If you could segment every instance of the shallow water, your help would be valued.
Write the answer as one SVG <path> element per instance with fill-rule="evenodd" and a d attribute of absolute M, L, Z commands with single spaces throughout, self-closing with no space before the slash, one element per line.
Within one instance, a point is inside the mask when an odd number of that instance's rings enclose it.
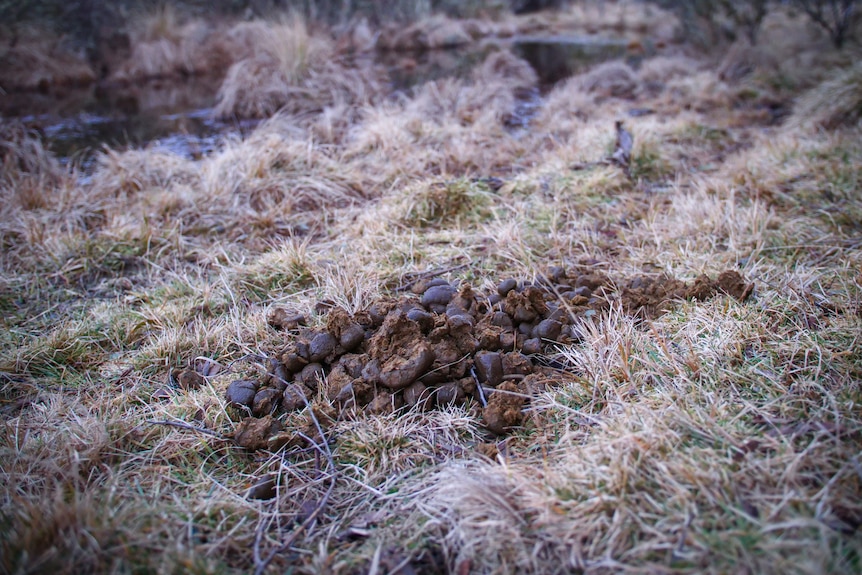
<path fill-rule="evenodd" d="M 107 147 L 118 149 L 138 148 L 146 146 L 171 152 L 190 159 L 198 158 L 215 150 L 225 135 L 250 133 L 257 121 L 228 122 L 216 120 L 212 109 L 218 84 L 208 79 L 194 78 L 179 82 L 154 81 L 132 86 L 95 86 L 87 89 L 44 94 L 15 94 L 3 107 L 3 116 L 15 117 L 42 135 L 51 149 L 63 163 L 74 162 L 86 172 L 96 152 Z"/>
<path fill-rule="evenodd" d="M 584 72 L 590 67 L 607 60 L 626 56 L 626 44 L 620 41 L 574 36 L 537 37 L 522 37 L 514 39 L 512 44 L 514 53 L 528 62 L 538 74 L 541 85 L 546 89 L 567 78 Z"/>
<path fill-rule="evenodd" d="M 218 83 L 215 79 L 190 78 L 184 81 L 154 81 L 133 86 L 101 86 L 52 94 L 15 94 L 5 98 L 0 114 L 7 117 L 16 117 L 42 134 L 55 154 L 65 163 L 73 162 L 87 172 L 95 153 L 107 146 L 114 149 L 150 147 L 171 152 L 189 159 L 196 159 L 215 151 L 226 135 L 246 135 L 257 125 L 257 121 L 217 121 L 213 112 Z M 426 82 L 448 77 L 465 78 L 490 50 L 504 45 L 533 66 L 540 79 L 540 87 L 519 94 L 516 107 L 506 124 L 515 133 L 528 132 L 530 122 L 543 100 L 542 96 L 556 83 L 603 61 L 625 55 L 626 47 L 622 42 L 584 37 L 519 37 L 503 40 L 494 40 L 458 49 L 406 54 L 381 54 L 379 59 L 389 71 L 392 92 L 407 91 Z"/>
<path fill-rule="evenodd" d="M 235 130 L 232 125 L 212 120 L 212 109 L 205 108 L 170 114 L 137 114 L 129 116 L 103 115 L 84 113 L 68 118 L 36 117 L 23 119 L 29 123 L 38 122 L 54 153 L 65 161 L 81 160 L 85 166 L 91 152 L 107 146 L 113 148 L 125 148 L 147 146 L 164 150 L 192 159 L 208 154 L 216 148 L 223 134 Z"/>

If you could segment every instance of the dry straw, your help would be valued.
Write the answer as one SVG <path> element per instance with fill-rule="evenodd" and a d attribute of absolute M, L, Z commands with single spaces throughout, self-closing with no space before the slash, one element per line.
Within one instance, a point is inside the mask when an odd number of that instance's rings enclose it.
<path fill-rule="evenodd" d="M 244 138 L 227 139 L 212 155 L 194 161 L 151 149 L 103 152 L 88 180 L 61 166 L 35 136 L 3 122 L 0 225 L 0 563 L 4 572 L 354 572 L 599 573 L 793 573 L 858 573 L 862 487 L 859 328 L 862 297 L 859 181 L 862 147 L 852 111 L 855 68 L 835 71 L 835 79 L 796 101 L 765 69 L 731 81 L 720 79 L 715 58 L 666 54 L 635 68 L 607 65 L 549 89 L 526 130 L 512 129 L 511 114 L 537 81 L 526 64 L 503 48 L 492 48 L 469 76 L 429 81 L 391 97 L 371 64 L 346 73 L 327 35 L 295 19 L 241 23 L 229 29 L 238 57 L 222 91 L 222 114 L 278 112 Z M 544 385 L 532 389 L 521 426 L 499 438 L 485 430 L 474 404 L 388 414 L 340 413 L 323 391 L 308 397 L 310 407 L 284 415 L 285 447 L 248 453 L 230 439 L 245 414 L 226 404 L 225 389 L 234 379 L 259 378 L 293 332 L 275 331 L 267 320 L 276 307 L 301 315 L 311 327 L 324 325 L 328 305 L 357 313 L 382 297 L 407 295 L 418 278 L 442 278 L 492 293 L 501 279 L 540 280 L 552 265 L 607 273 L 612 295 L 634 278 L 695 277 L 736 268 L 757 287 L 745 303 L 721 293 L 708 301 L 669 302 L 662 316 L 632 315 L 618 301 L 577 321 L 578 342 L 544 348 Z M 657 33 L 668 18 L 644 3 L 574 4 L 558 21 L 594 16 L 596 29 Z M 613 153 L 616 119 L 634 134 L 630 175 L 601 159 Z M 810 117 L 818 129 L 790 122 L 778 130 L 758 107 L 769 101 Z M 182 389 L 176 374 L 187 368 L 203 370 L 198 388 Z M 245 497 L 260 482 L 271 482 L 272 499 Z M 800 56 L 819 61 L 816 39 L 799 47 Z M 140 42 L 186 32 L 170 24 Z M 542 17 L 510 24 L 527 30 Z"/>

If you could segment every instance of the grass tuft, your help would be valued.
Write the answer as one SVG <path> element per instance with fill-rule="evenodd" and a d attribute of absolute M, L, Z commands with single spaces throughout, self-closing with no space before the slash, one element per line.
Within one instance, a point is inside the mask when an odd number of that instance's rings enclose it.
<path fill-rule="evenodd" d="M 791 121 L 794 125 L 801 126 L 805 125 L 833 129 L 841 125 L 857 125 L 862 117 L 862 65 L 857 63 L 849 68 L 836 72 L 834 76 L 802 96 L 797 103 Z"/>

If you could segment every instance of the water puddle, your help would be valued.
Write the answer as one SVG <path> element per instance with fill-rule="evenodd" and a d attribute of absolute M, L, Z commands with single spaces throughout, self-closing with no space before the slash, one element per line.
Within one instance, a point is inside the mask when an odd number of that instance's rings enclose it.
<path fill-rule="evenodd" d="M 528 62 L 535 70 L 544 89 L 549 89 L 559 82 L 567 78 L 584 72 L 592 66 L 611 59 L 624 57 L 626 53 L 626 44 L 620 41 L 608 40 L 600 40 L 588 37 L 562 36 L 552 37 L 521 37 L 513 40 L 512 45 L 514 53 Z"/>
<path fill-rule="evenodd" d="M 556 36 L 554 37 L 517 37 L 512 40 L 511 45 L 514 54 L 528 62 L 539 77 L 539 87 L 517 94 L 517 102 L 512 114 L 507 120 L 507 126 L 517 136 L 528 132 L 531 121 L 543 104 L 545 95 L 557 84 L 572 76 L 585 72 L 591 67 L 608 60 L 626 56 L 626 44 L 619 41 L 580 37 Z"/>
<path fill-rule="evenodd" d="M 205 108 L 186 112 L 160 115 L 156 114 L 140 114 L 129 116 L 107 116 L 84 113 L 69 118 L 43 117 L 23 118 L 24 122 L 30 125 L 36 124 L 49 142 L 53 152 L 65 162 L 76 161 L 85 169 L 89 166 L 93 153 L 106 146 L 116 149 L 123 149 L 147 146 L 171 152 L 189 159 L 196 159 L 215 150 L 223 134 L 234 131 L 234 125 L 212 120 L 212 109 Z"/>
<path fill-rule="evenodd" d="M 387 69 L 390 85 L 394 91 L 405 92 L 426 83 L 447 78 L 468 79 L 474 68 L 482 63 L 487 55 L 492 50 L 490 46 L 479 44 L 478 45 L 420 52 L 400 53 L 393 52 L 378 54 L 378 61 Z"/>
<path fill-rule="evenodd" d="M 189 159 L 197 159 L 215 150 L 226 134 L 249 133 L 258 122 L 254 121 L 233 122 L 216 120 L 212 109 L 219 83 L 207 79 L 192 78 L 182 82 L 153 81 L 133 86 L 100 86 L 52 94 L 17 94 L 3 105 L 2 115 L 15 116 L 28 127 L 39 132 L 63 164 L 74 162 L 87 173 L 96 153 L 106 147 L 120 150 L 147 146 L 171 152 Z"/>

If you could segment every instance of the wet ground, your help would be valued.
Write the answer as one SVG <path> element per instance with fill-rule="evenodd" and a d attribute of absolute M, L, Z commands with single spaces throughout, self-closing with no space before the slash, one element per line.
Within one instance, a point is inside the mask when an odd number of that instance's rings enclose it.
<path fill-rule="evenodd" d="M 20 119 L 30 128 L 40 132 L 63 163 L 75 162 L 86 171 L 94 152 L 106 146 L 116 149 L 150 146 L 172 152 L 189 159 L 195 159 L 214 151 L 223 137 L 230 135 L 243 136 L 254 128 L 256 121 L 222 121 L 216 119 L 213 111 L 219 84 L 218 79 L 189 78 L 182 81 L 156 80 L 133 86 L 98 85 L 83 89 L 43 93 L 7 94 L 0 108 L 1 115 Z M 514 53 L 531 64 L 539 75 L 540 87 L 522 93 L 509 125 L 512 130 L 525 130 L 542 100 L 542 94 L 559 81 L 584 71 L 591 65 L 627 54 L 625 44 L 617 41 L 577 37 L 521 37 L 492 43 L 509 45 Z M 486 43 L 463 48 L 402 54 L 378 54 L 379 60 L 388 67 L 392 92 L 406 91 L 425 82 L 447 77 L 467 77 L 474 67 L 482 62 L 492 44 Z"/>

